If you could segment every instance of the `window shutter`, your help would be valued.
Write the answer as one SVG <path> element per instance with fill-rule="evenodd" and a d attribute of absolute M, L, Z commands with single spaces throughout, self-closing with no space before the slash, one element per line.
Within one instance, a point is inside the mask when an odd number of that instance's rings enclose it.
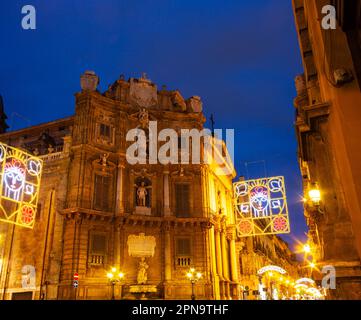
<path fill-rule="evenodd" d="M 102 136 L 110 139 L 111 133 L 111 129 L 109 125 L 104 124 L 100 124 L 100 135 Z"/>
<path fill-rule="evenodd" d="M 95 175 L 94 201 L 94 205 L 95 209 L 104 210 L 104 211 L 108 211 L 110 207 L 109 202 L 110 198 L 109 193 L 110 195 L 110 177 L 106 176 L 99 175 Z"/>
<path fill-rule="evenodd" d="M 190 256 L 191 254 L 191 240 L 188 238 L 180 238 L 182 239 L 177 239 L 177 256 Z"/>
<path fill-rule="evenodd" d="M 92 254 L 105 255 L 106 253 L 106 235 L 94 234 L 92 236 Z"/>
<path fill-rule="evenodd" d="M 190 215 L 190 186 L 187 184 L 176 184 L 175 188 L 176 198 L 176 215 L 179 217 L 189 217 Z"/>

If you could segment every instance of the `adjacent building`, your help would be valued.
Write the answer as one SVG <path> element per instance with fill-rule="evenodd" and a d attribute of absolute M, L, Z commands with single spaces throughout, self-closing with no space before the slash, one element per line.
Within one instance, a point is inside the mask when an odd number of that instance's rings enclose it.
<path fill-rule="evenodd" d="M 297 96 L 294 102 L 296 110 L 296 128 L 298 143 L 298 153 L 305 194 L 305 215 L 309 229 L 309 236 L 314 258 L 319 272 L 326 265 L 335 266 L 337 278 L 336 290 L 329 290 L 329 299 L 361 299 L 361 267 L 360 263 L 361 249 L 361 164 L 360 140 L 361 132 L 361 21 L 360 17 L 361 1 L 337 0 L 333 1 L 313 0 L 293 0 L 294 13 L 305 74 L 296 77 Z M 336 9 L 337 22 L 332 21 L 334 8 Z M 322 274 L 315 272 L 314 276 L 321 280 Z"/>
<path fill-rule="evenodd" d="M 270 287 L 262 277 L 258 274 L 261 269 L 268 266 L 276 266 L 282 268 L 287 272 L 283 277 L 295 280 L 301 277 L 303 270 L 301 270 L 301 265 L 297 259 L 296 255 L 291 251 L 288 244 L 281 238 L 275 235 L 269 235 L 267 236 L 260 236 L 244 238 L 240 239 L 237 243 L 237 251 L 239 254 L 240 278 L 241 289 L 245 299 L 250 299 L 252 300 L 261 299 L 260 284 L 262 284 L 265 291 L 264 297 L 271 299 L 272 294 L 270 291 Z M 275 287 L 282 284 L 280 283 L 275 283 Z"/>

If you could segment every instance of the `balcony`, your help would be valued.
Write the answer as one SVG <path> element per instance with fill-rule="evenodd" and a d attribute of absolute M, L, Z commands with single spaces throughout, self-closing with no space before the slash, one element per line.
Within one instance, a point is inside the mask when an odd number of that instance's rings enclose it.
<path fill-rule="evenodd" d="M 176 259 L 176 266 L 179 267 L 190 267 L 192 264 L 192 257 L 190 256 L 178 256 Z"/>
<path fill-rule="evenodd" d="M 56 146 L 56 147 L 50 150 L 49 153 L 43 155 L 39 155 L 39 158 L 43 160 L 45 162 L 56 161 L 61 159 L 64 158 L 63 146 Z"/>
<path fill-rule="evenodd" d="M 93 254 L 89 256 L 89 259 L 88 264 L 92 266 L 103 266 L 105 262 L 105 256 L 103 255 L 97 255 Z"/>

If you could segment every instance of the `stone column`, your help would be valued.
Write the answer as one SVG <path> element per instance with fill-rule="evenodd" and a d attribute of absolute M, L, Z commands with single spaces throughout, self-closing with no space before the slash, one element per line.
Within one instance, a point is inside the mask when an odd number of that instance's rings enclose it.
<path fill-rule="evenodd" d="M 170 224 L 166 222 L 163 228 L 164 236 L 164 271 L 165 269 L 164 278 L 164 297 L 165 299 L 169 299 L 173 297 L 172 286 L 170 282 L 171 282 L 172 278 L 172 264 L 173 260 L 171 252 L 171 236 L 170 232 L 171 232 Z"/>
<path fill-rule="evenodd" d="M 238 276 L 237 263 L 236 247 L 235 242 L 235 232 L 236 231 L 232 230 L 228 233 L 230 244 L 230 252 L 231 276 L 231 280 L 234 282 L 238 282 L 239 280 Z"/>
<path fill-rule="evenodd" d="M 119 163 L 117 173 L 117 183 L 116 202 L 116 215 L 123 215 L 125 210 L 124 211 L 124 207 L 123 184 L 123 177 L 124 165 L 121 163 Z"/>
<path fill-rule="evenodd" d="M 171 248 L 170 225 L 166 225 L 164 229 L 165 245 L 165 250 L 164 254 L 165 260 L 165 281 L 170 281 L 172 277 L 171 270 L 172 261 Z"/>
<path fill-rule="evenodd" d="M 222 253 L 223 271 L 223 275 L 225 279 L 225 280 L 229 281 L 230 277 L 229 276 L 229 272 L 228 255 L 226 243 L 227 239 L 226 238 L 226 231 L 227 230 L 223 229 L 221 231 L 221 239 Z"/>
<path fill-rule="evenodd" d="M 221 241 L 220 230 L 219 226 L 215 226 L 215 235 L 216 253 L 216 259 L 217 273 L 220 278 L 223 279 L 223 273 L 222 256 Z"/>
<path fill-rule="evenodd" d="M 68 136 L 64 136 L 63 139 L 64 143 L 63 148 L 63 152 L 65 153 L 69 153 L 70 151 L 71 146 L 72 142 L 72 136 L 70 135 Z"/>
<path fill-rule="evenodd" d="M 231 278 L 232 282 L 231 287 L 231 292 L 230 292 L 232 299 L 236 300 L 237 299 L 239 298 L 239 281 L 237 265 L 237 261 L 236 246 L 235 242 L 236 236 L 235 227 L 231 226 L 229 226 L 227 232 L 227 237 L 229 241 L 230 258 L 231 274 Z"/>
<path fill-rule="evenodd" d="M 223 268 L 224 286 L 225 290 L 224 294 L 226 299 L 229 299 L 230 295 L 230 289 L 229 285 L 230 280 L 229 273 L 229 262 L 227 248 L 226 243 L 227 239 L 226 238 L 226 234 L 225 229 L 222 228 L 221 232 L 221 236 L 222 256 Z"/>
<path fill-rule="evenodd" d="M 120 228 L 117 224 L 117 226 L 115 226 L 114 239 L 114 263 L 116 267 L 120 269 L 121 268 L 120 263 Z"/>
<path fill-rule="evenodd" d="M 216 258 L 217 256 L 216 251 L 215 234 L 215 230 L 213 226 L 209 231 L 210 237 L 211 259 L 212 276 L 213 288 L 213 293 L 214 297 L 213 298 L 217 300 L 220 300 L 220 295 L 219 278 L 217 274 L 217 263 Z"/>
<path fill-rule="evenodd" d="M 163 179 L 163 183 L 164 201 L 164 216 L 170 216 L 171 214 L 170 206 L 169 189 L 169 173 L 168 171 L 164 171 L 163 174 L 164 174 Z"/>

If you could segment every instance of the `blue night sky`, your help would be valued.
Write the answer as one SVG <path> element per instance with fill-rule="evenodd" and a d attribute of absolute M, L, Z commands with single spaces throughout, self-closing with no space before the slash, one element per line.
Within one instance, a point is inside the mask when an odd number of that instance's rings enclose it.
<path fill-rule="evenodd" d="M 235 128 L 235 163 L 238 173 L 247 176 L 244 163 L 259 162 L 249 166 L 248 174 L 252 177 L 268 175 L 285 175 L 291 219 L 292 236 L 283 237 L 291 242 L 295 239 L 305 239 L 306 228 L 302 211 L 302 195 L 301 180 L 297 160 L 297 148 L 294 127 L 293 99 L 296 95 L 293 77 L 302 72 L 302 68 L 291 5 L 291 1 L 267 0 L 137 0 L 75 0 L 49 1 L 39 0 L 17 1 L 0 1 L 0 93 L 3 97 L 11 130 L 68 116 L 74 113 L 74 93 L 80 90 L 79 77 L 86 69 L 94 70 L 101 77 L 100 90 L 103 91 L 122 74 L 128 77 L 139 77 L 143 71 L 159 87 L 164 84 L 170 89 L 179 89 L 185 98 L 195 95 L 201 95 L 207 119 L 213 112 L 216 122 L 216 128 Z M 21 25 L 21 7 L 27 4 L 35 6 L 37 13 L 37 30 L 22 30 Z"/>

